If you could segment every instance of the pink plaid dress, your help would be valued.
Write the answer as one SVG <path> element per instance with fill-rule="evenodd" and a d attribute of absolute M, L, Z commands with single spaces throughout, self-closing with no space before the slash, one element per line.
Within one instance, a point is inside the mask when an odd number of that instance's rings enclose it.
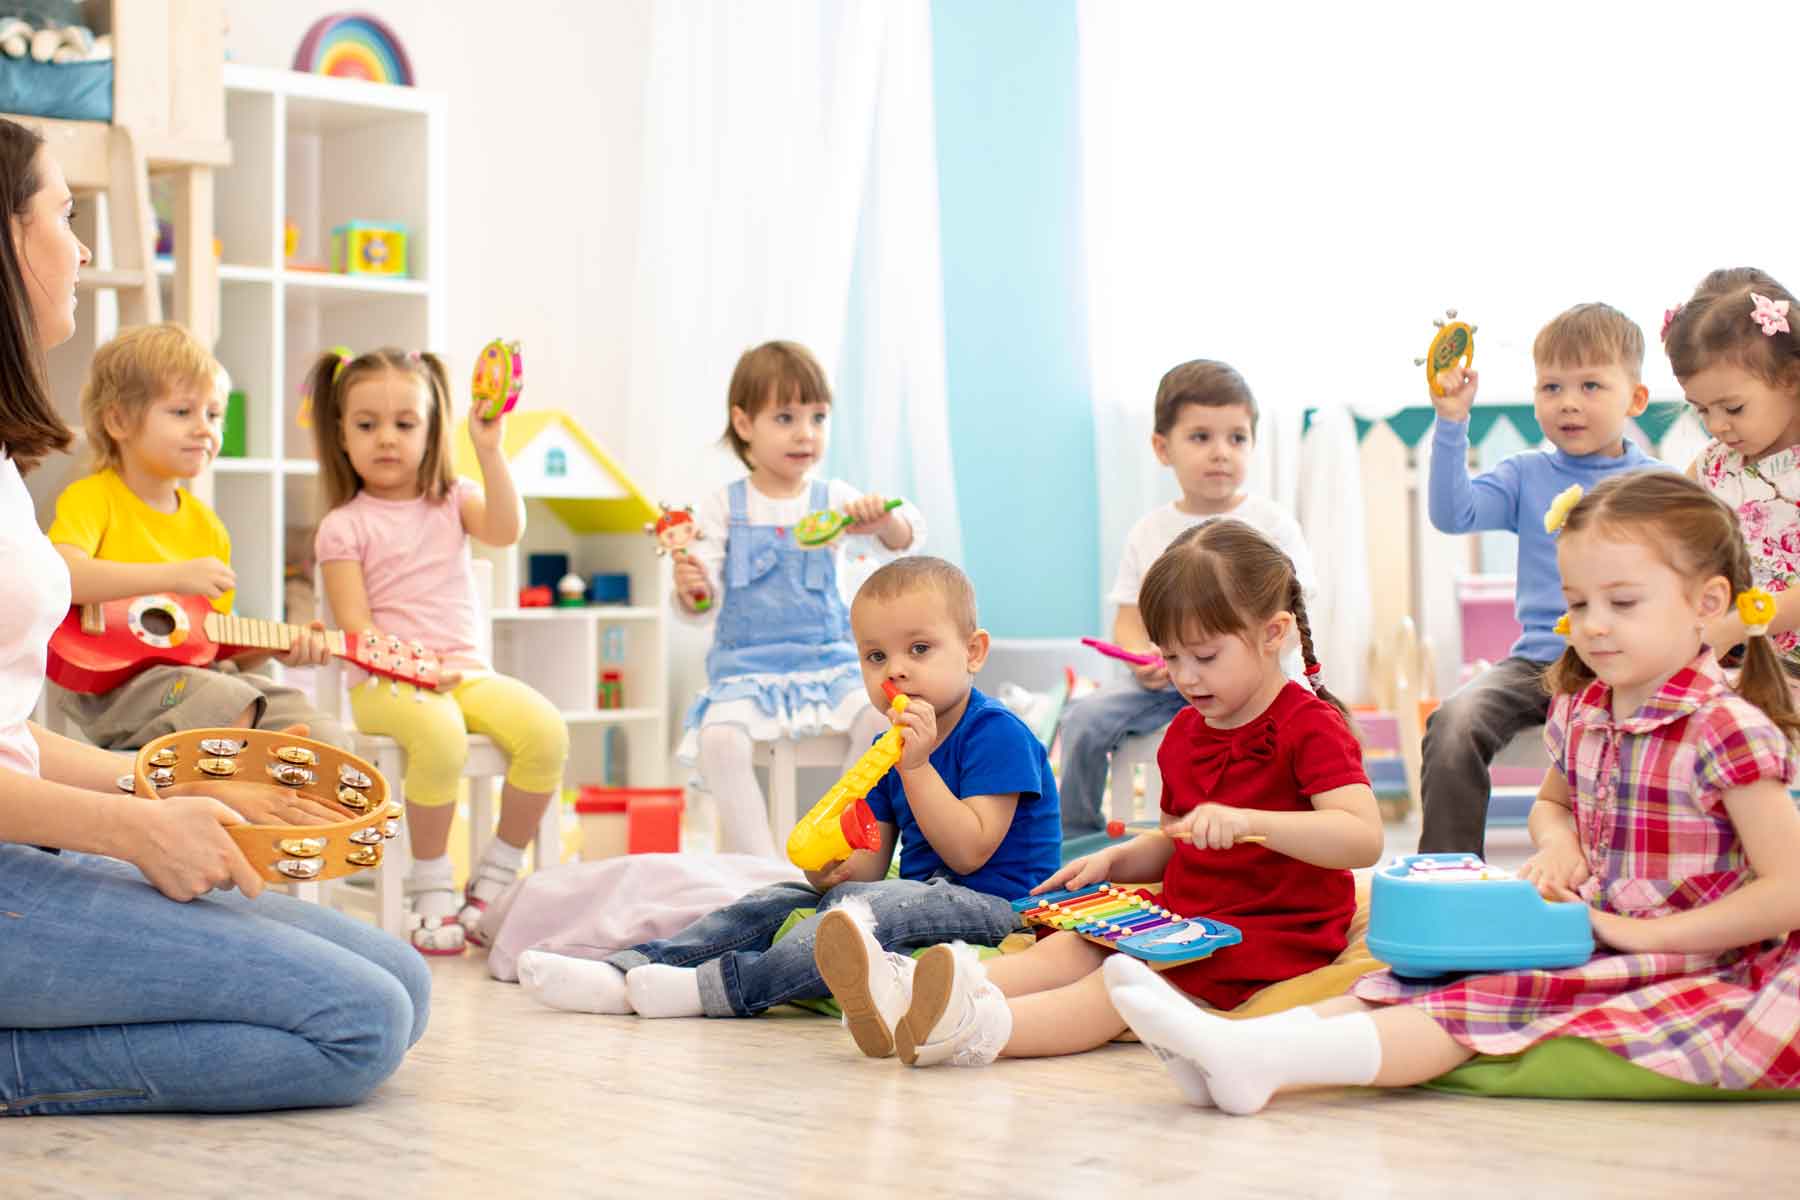
<path fill-rule="evenodd" d="M 1577 832 L 1591 871 L 1580 895 L 1594 908 L 1633 917 L 1661 917 L 1712 902 L 1754 877 L 1722 801 L 1726 791 L 1763 779 L 1791 780 L 1794 763 L 1784 736 L 1759 710 L 1730 691 L 1710 653 L 1704 653 L 1676 674 L 1628 720 L 1612 719 L 1609 687 L 1596 682 L 1577 695 L 1556 696 L 1545 734 L 1553 760 L 1569 781 Z M 1553 1037 L 1579 1037 L 1596 1043 L 1640 1066 L 1686 1082 L 1729 1089 L 1800 1089 L 1800 932 L 1721 954 L 1599 953 L 1580 967 L 1471 976 L 1451 982 L 1408 983 L 1385 971 L 1363 977 L 1352 991 L 1371 1003 L 1409 1003 L 1423 1010 L 1460 1043 L 1484 1055 L 1514 1054 Z"/>

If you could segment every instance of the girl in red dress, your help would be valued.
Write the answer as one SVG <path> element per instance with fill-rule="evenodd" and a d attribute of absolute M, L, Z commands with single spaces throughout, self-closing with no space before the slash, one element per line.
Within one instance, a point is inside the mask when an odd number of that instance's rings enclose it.
<path fill-rule="evenodd" d="M 1449 982 L 1407 983 L 1384 971 L 1359 980 L 1352 996 L 1327 1002 L 1303 1025 L 1248 1021 L 1228 1026 L 1179 1004 L 1151 974 L 1108 964 L 1113 1001 L 1143 1039 L 1155 1046 L 1194 1100 L 1238 1114 L 1258 1111 L 1275 1091 L 1324 1084 L 1405 1086 L 1434 1078 L 1478 1053 L 1506 1056 L 1559 1036 L 1586 1039 L 1639 1066 L 1690 1084 L 1735 1090 L 1800 1088 L 1800 820 L 1788 794 L 1794 766 L 1791 745 L 1800 723 L 1767 628 L 1775 602 L 1751 584 L 1751 563 L 1732 511 L 1698 484 L 1672 472 L 1644 471 L 1610 477 L 1570 510 L 1558 546 L 1571 644 L 1548 678 L 1554 698 L 1545 736 L 1553 761 L 1529 820 L 1537 852 L 1520 871 L 1548 898 L 1586 900 L 1599 951 L 1580 967 L 1467 976 Z M 1729 688 L 1703 635 L 1734 605 L 1750 635 L 1737 692 Z"/>
<path fill-rule="evenodd" d="M 1265 986 L 1331 963 L 1343 951 L 1355 904 L 1350 868 L 1374 864 L 1384 843 L 1378 812 L 1344 708 L 1321 686 L 1300 586 L 1288 556 L 1248 524 L 1227 518 L 1202 523 L 1176 539 L 1144 576 L 1139 608 L 1188 706 L 1173 720 L 1157 756 L 1164 783 L 1162 830 L 1070 862 L 1034 890 L 1038 893 L 1099 883 L 1163 883 L 1161 903 L 1181 915 L 1215 917 L 1240 928 L 1244 941 L 1166 975 L 1198 1005 L 1229 1009 Z M 1071 932 L 1056 932 L 1025 952 L 979 963 L 968 947 L 936 946 L 921 956 L 913 978 L 911 1002 L 897 1035 L 902 1058 L 913 1065 L 986 1065 L 998 1056 L 1029 1057 L 1081 1052 L 1109 1042 L 1127 1027 L 1108 995 L 1101 967 L 1114 952 Z M 1311 689 L 1289 681 L 1280 664 L 1283 647 L 1297 630 Z"/>

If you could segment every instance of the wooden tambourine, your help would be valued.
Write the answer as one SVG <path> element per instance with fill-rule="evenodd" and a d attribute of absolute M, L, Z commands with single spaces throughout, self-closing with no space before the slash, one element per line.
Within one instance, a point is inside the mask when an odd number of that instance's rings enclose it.
<path fill-rule="evenodd" d="M 148 799 L 201 793 L 229 805 L 233 788 L 288 789 L 344 816 L 341 821 L 312 825 L 237 824 L 225 827 L 253 868 L 267 880 L 282 884 L 333 879 L 380 864 L 384 842 L 398 835 L 402 808 L 390 799 L 388 784 L 370 762 L 324 743 L 290 734 L 240 728 L 213 728 L 182 731 L 153 740 L 138 751 L 133 774 L 119 777 L 120 789 Z"/>

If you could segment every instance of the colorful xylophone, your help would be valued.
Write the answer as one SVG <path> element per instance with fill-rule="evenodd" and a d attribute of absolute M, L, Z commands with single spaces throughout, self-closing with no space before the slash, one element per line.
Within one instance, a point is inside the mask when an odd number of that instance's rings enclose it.
<path fill-rule="evenodd" d="M 1090 940 L 1142 960 L 1154 968 L 1165 969 L 1205 958 L 1218 950 L 1242 942 L 1242 933 L 1236 927 L 1205 918 L 1180 916 L 1157 904 L 1149 893 L 1102 882 L 1074 891 L 1059 891 L 1015 899 L 1013 906 L 1027 924 L 1077 932 Z"/>

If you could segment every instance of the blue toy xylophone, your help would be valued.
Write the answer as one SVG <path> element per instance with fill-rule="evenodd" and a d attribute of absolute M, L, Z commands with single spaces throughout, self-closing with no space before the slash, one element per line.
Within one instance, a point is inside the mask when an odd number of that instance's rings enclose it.
<path fill-rule="evenodd" d="M 1423 978 L 1447 974 L 1574 966 L 1589 960 L 1594 950 L 1589 911 L 1584 902 L 1545 902 L 1534 885 L 1471 854 L 1442 853 L 1396 856 L 1373 874 L 1368 942 L 1369 953 L 1389 965 L 1397 976 Z"/>
<path fill-rule="evenodd" d="M 1059 891 L 1015 899 L 1013 906 L 1027 924 L 1074 931 L 1095 942 L 1142 960 L 1155 969 L 1165 969 L 1198 960 L 1242 941 L 1242 932 L 1233 926 L 1205 918 L 1180 916 L 1156 904 L 1153 895 L 1102 882 L 1074 891 Z"/>

